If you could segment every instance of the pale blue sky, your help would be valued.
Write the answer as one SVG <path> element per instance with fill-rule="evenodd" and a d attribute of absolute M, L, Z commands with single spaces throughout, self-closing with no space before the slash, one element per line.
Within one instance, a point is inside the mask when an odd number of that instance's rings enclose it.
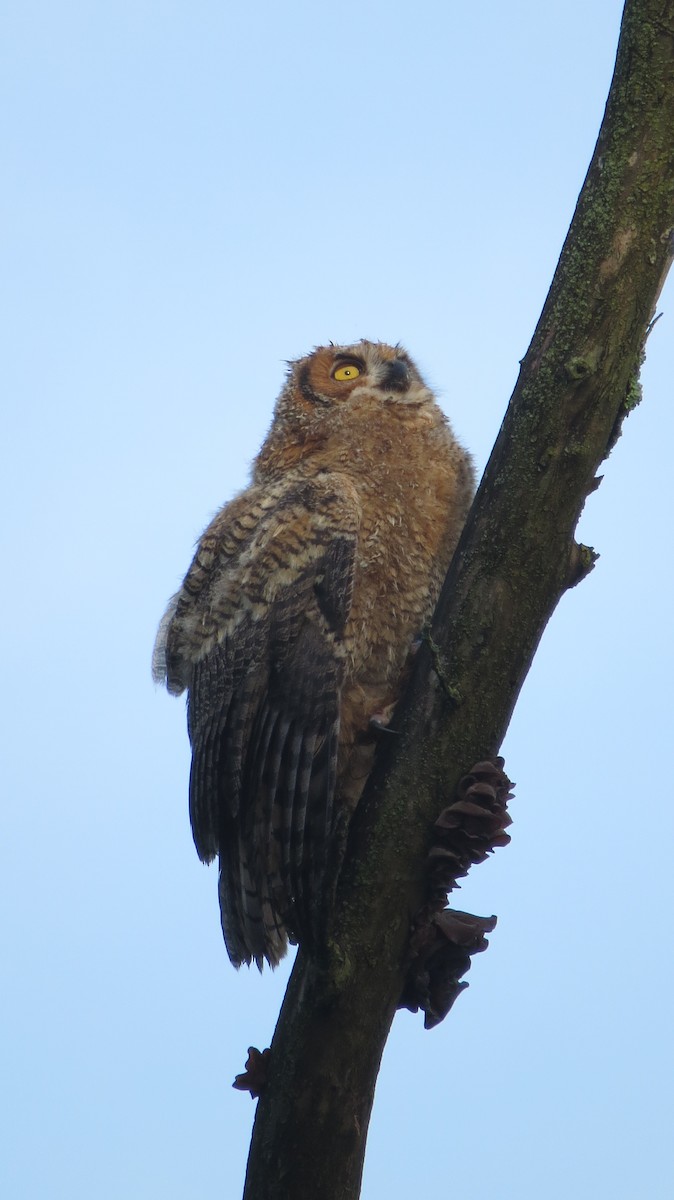
<path fill-rule="evenodd" d="M 612 68 L 621 11 L 620 0 L 346 3 L 333 9 L 306 2 L 229 7 L 215 2 L 24 3 L 3 6 L 0 64 L 3 394 L 4 685 L 1 885 L 2 929 L 1 1193 L 10 1200 L 239 1200 L 254 1105 L 230 1086 L 250 1044 L 268 1045 L 288 973 L 233 972 L 220 939 L 215 872 L 197 862 L 187 820 L 188 751 L 183 704 L 152 688 L 148 666 L 156 624 L 210 515 L 244 483 L 283 378 L 283 361 L 327 340 L 401 339 L 420 365 L 482 470 L 532 333 L 594 144 Z M 364 1183 L 363 1200 L 432 1194 L 470 1200 L 668 1200 L 671 1194 L 672 1016 L 671 553 L 674 293 L 670 282 L 647 352 L 644 404 L 629 419 L 579 531 L 602 555 L 593 576 L 564 598 L 547 631 L 506 740 L 507 769 L 517 781 L 512 846 L 472 874 L 457 903 L 500 920 L 449 1020 L 429 1034 L 409 1012 L 397 1017 L 378 1084 Z"/>

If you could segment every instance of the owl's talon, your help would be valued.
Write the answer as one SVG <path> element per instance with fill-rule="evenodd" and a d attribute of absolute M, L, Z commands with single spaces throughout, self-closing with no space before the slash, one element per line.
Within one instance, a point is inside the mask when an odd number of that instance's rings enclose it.
<path fill-rule="evenodd" d="M 378 715 L 374 715 L 370 719 L 369 723 L 370 727 L 378 733 L 393 734 L 398 734 L 399 731 L 388 726 L 387 722 L 380 719 Z"/>

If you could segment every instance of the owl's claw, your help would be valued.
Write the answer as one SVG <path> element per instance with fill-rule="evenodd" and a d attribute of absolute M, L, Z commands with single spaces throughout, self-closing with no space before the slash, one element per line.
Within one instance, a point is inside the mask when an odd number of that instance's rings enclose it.
<path fill-rule="evenodd" d="M 378 733 L 391 734 L 396 735 L 399 731 L 389 727 L 384 723 L 380 721 L 375 717 L 371 717 L 369 723 L 371 728 Z"/>
<path fill-rule="evenodd" d="M 389 727 L 389 723 L 396 705 L 390 705 L 371 715 L 369 721 L 369 727 L 378 733 L 396 734 L 399 732 Z"/>

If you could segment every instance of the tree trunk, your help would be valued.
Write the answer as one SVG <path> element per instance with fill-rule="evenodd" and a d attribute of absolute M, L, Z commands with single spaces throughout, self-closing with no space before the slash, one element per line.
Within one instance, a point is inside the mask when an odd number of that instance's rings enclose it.
<path fill-rule="evenodd" d="M 351 826 L 346 862 L 340 878 L 326 952 L 319 962 L 299 952 L 273 1040 L 268 1084 L 258 1103 L 243 1200 L 355 1200 L 359 1194 L 368 1124 L 381 1055 L 402 990 L 411 922 L 424 899 L 424 864 L 431 823 L 451 799 L 458 780 L 474 762 L 497 752 L 542 632 L 562 593 L 592 568 L 593 552 L 575 543 L 574 533 L 586 496 L 596 487 L 596 470 L 618 435 L 623 418 L 639 400 L 638 375 L 649 325 L 672 258 L 674 215 L 674 0 L 626 0 L 614 77 L 597 145 L 548 296 L 437 609 L 432 634 L 419 653 L 412 683 L 395 723 L 402 733 L 385 752 Z"/>

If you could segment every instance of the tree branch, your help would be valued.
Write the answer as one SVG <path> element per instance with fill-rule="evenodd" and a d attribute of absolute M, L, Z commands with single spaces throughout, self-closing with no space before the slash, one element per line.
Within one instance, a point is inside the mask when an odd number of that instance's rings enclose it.
<path fill-rule="evenodd" d="M 593 551 L 575 544 L 574 533 L 586 496 L 596 487 L 596 470 L 619 434 L 624 417 L 639 399 L 638 376 L 646 337 L 674 250 L 674 0 L 627 0 L 616 65 L 600 136 L 546 302 L 438 606 L 431 635 L 421 648 L 411 686 L 395 722 L 402 734 L 389 740 L 350 830 L 348 853 L 339 883 L 325 955 L 317 962 L 299 951 L 273 1040 L 268 1085 L 258 1102 L 244 1200 L 355 1200 L 359 1193 L 366 1137 L 379 1061 L 404 983 L 411 922 L 425 896 L 425 861 L 432 822 L 450 801 L 459 779 L 474 762 L 497 752 L 542 632 L 561 595 L 592 569 Z"/>

